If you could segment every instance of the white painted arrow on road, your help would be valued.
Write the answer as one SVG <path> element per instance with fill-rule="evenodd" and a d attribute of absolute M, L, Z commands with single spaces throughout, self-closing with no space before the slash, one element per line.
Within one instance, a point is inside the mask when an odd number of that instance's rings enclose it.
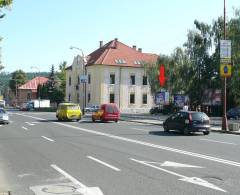
<path fill-rule="evenodd" d="M 219 188 L 220 187 L 213 185 L 215 184 L 210 183 L 207 181 L 200 178 L 194 177 L 188 177 L 177 173 L 172 171 L 167 170 L 157 166 L 151 164 L 155 162 L 142 161 L 131 158 L 130 158 L 131 160 L 140 164 L 146 165 L 146 166 L 154 168 L 170 174 L 173 175 L 180 177 L 180 179 L 179 180 L 194 184 L 202 186 L 216 190 L 224 192 L 228 192 L 223 189 Z M 160 164 L 161 166 L 161 163 Z"/>
<path fill-rule="evenodd" d="M 185 164 L 174 162 L 169 161 L 165 161 L 165 162 L 160 164 L 161 166 L 166 167 L 182 168 L 204 168 L 202 167 L 193 165 Z"/>

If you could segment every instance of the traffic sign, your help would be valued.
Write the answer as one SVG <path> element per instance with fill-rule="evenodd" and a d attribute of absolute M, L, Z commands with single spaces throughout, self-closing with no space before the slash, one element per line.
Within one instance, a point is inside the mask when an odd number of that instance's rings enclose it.
<path fill-rule="evenodd" d="M 87 75 L 81 75 L 80 78 L 80 83 L 87 83 L 88 78 Z"/>
<path fill-rule="evenodd" d="M 232 71 L 232 64 L 221 64 L 220 67 L 220 76 L 223 77 L 231 77 Z"/>
<path fill-rule="evenodd" d="M 221 63 L 226 64 L 231 63 L 231 41 L 229 40 L 220 40 L 220 59 Z"/>

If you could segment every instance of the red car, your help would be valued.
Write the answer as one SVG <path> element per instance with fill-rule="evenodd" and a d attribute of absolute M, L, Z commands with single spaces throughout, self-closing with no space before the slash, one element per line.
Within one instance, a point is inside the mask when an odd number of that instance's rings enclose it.
<path fill-rule="evenodd" d="M 96 120 L 107 121 L 113 121 L 118 122 L 118 121 L 120 118 L 120 113 L 119 109 L 117 105 L 112 103 L 108 103 L 110 104 L 102 104 L 98 110 L 92 113 L 92 121 L 95 122 Z"/>

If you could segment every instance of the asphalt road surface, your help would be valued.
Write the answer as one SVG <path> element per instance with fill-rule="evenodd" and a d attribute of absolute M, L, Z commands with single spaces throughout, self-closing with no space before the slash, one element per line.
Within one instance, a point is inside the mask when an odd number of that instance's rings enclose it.
<path fill-rule="evenodd" d="M 222 194 L 240 194 L 240 137 L 236 135 L 213 133 L 207 136 L 196 134 L 185 136 L 176 132 L 164 133 L 161 126 L 142 124 L 123 121 L 103 123 L 99 122 L 92 123 L 90 118 L 84 118 L 79 122 L 58 122 L 55 117 L 55 113 L 15 112 L 10 112 L 11 123 L 7 125 L 0 125 L 0 193 L 9 191 L 13 195 L 49 195 L 53 194 L 82 195 L 152 195 L 169 194 L 173 195 Z"/>

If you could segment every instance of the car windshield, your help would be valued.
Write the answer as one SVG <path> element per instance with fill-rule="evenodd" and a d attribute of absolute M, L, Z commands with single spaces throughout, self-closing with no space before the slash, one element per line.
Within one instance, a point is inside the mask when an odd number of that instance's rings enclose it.
<path fill-rule="evenodd" d="M 65 107 L 69 110 L 79 110 L 79 106 L 75 105 L 72 105 Z"/>
<path fill-rule="evenodd" d="M 6 113 L 6 111 L 2 109 L 0 109 L 0 114 L 2 114 Z"/>
<path fill-rule="evenodd" d="M 191 114 L 192 115 L 192 119 L 195 120 L 204 119 L 208 119 L 208 116 L 204 113 L 199 112 L 196 112 Z"/>

